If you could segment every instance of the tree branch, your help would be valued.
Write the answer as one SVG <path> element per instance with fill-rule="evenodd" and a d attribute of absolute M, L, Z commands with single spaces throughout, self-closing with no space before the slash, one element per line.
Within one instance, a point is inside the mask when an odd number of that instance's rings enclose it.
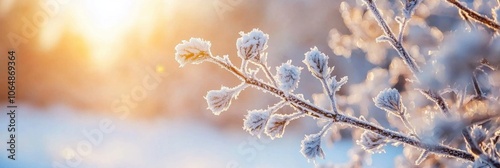
<path fill-rule="evenodd" d="M 339 122 L 347 124 L 351 126 L 367 130 L 386 137 L 393 140 L 435 153 L 436 153 L 469 161 L 474 161 L 474 156 L 466 151 L 439 144 L 428 143 L 422 142 L 412 137 L 409 137 L 403 134 L 377 126 L 373 124 L 353 117 L 338 113 L 334 113 L 320 108 L 306 101 L 291 93 L 286 94 L 277 88 L 253 78 L 246 76 L 235 67 L 234 66 L 215 59 L 210 60 L 231 72 L 243 81 L 261 90 L 269 92 L 274 95 L 288 101 L 292 104 L 301 108 L 306 109 L 304 112 L 311 117 L 318 118 L 328 119 L 334 122 Z"/>
<path fill-rule="evenodd" d="M 478 13 L 460 3 L 459 1 L 455 0 L 445 0 L 449 3 L 455 6 L 459 10 L 463 12 L 470 18 L 477 22 L 482 24 L 492 29 L 497 32 L 499 32 L 500 30 L 500 25 L 493 20 L 489 18 L 488 17 Z"/>

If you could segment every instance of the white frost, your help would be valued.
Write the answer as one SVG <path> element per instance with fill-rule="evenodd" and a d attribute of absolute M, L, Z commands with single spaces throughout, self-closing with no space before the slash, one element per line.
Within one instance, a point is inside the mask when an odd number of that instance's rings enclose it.
<path fill-rule="evenodd" d="M 488 134 L 488 130 L 484 129 L 481 125 L 473 125 L 471 129 L 471 136 L 474 138 L 475 142 L 480 143 L 484 142 L 486 139 Z"/>
<path fill-rule="evenodd" d="M 260 57 L 263 52 L 268 46 L 267 47 L 267 42 L 269 38 L 269 35 L 262 32 L 261 30 L 257 29 L 253 29 L 252 31 L 245 34 L 244 32 L 240 32 L 241 37 L 237 39 L 236 46 L 238 51 L 237 52 L 239 57 L 245 60 L 250 60 L 258 62 L 261 61 Z"/>
<path fill-rule="evenodd" d="M 321 133 L 316 133 L 318 134 L 314 134 L 306 135 L 304 139 L 301 143 L 301 153 L 309 160 L 313 160 L 317 157 L 323 158 L 324 160 L 324 153 L 320 145 L 321 145 Z"/>
<path fill-rule="evenodd" d="M 330 90 L 331 88 L 332 92 L 336 92 L 339 91 L 342 86 L 347 83 L 348 79 L 348 77 L 346 76 L 342 77 L 339 81 L 336 80 L 336 76 L 334 76 L 329 79 L 328 80 L 329 86 L 330 84 Z"/>
<path fill-rule="evenodd" d="M 214 113 L 212 114 L 218 115 L 222 112 L 227 110 L 229 108 L 232 99 L 237 97 L 240 92 L 248 85 L 242 84 L 233 88 L 224 87 L 224 86 L 219 90 L 212 90 L 208 92 L 205 98 L 207 102 L 208 106 L 208 110 L 209 109 Z"/>
<path fill-rule="evenodd" d="M 260 134 L 261 134 L 269 118 L 270 112 L 267 110 L 251 110 L 253 111 L 249 111 L 247 115 L 245 116 L 243 129 L 247 131 L 252 135 L 257 136 L 260 138 Z"/>
<path fill-rule="evenodd" d="M 423 0 L 401 0 L 402 3 L 404 7 L 402 13 L 403 11 L 404 18 L 405 16 L 408 20 L 412 16 L 414 12 L 417 7 Z"/>
<path fill-rule="evenodd" d="M 280 138 L 283 136 L 285 129 L 285 127 L 289 124 L 289 120 L 290 121 L 288 116 L 279 114 L 276 114 L 272 115 L 267 124 L 265 130 L 266 135 L 268 135 L 271 139 Z"/>
<path fill-rule="evenodd" d="M 316 47 L 309 49 L 311 50 L 305 53 L 305 58 L 303 61 L 307 66 L 309 70 L 313 75 L 314 76 L 320 79 L 325 79 L 329 77 L 330 69 L 328 66 L 328 61 L 329 57 L 323 53 L 319 51 L 317 47 L 315 46 Z"/>
<path fill-rule="evenodd" d="M 383 147 L 387 142 L 387 141 L 386 137 L 380 135 L 369 131 L 364 131 L 362 135 L 361 134 L 361 139 L 356 141 L 357 144 L 367 151 L 373 153 L 379 153 L 384 152 Z"/>
<path fill-rule="evenodd" d="M 276 73 L 278 84 L 279 84 L 279 88 L 285 92 L 290 92 L 297 88 L 299 83 L 301 70 L 302 68 L 295 66 L 291 64 L 291 61 L 286 62 L 288 63 L 283 63 L 281 66 L 276 68 L 277 70 L 277 75 Z"/>
<path fill-rule="evenodd" d="M 402 104 L 402 100 L 398 90 L 397 90 L 393 88 L 387 88 L 380 92 L 373 100 L 374 101 L 376 106 L 384 110 L 397 116 L 399 116 L 403 110 Z"/>
<path fill-rule="evenodd" d="M 189 41 L 183 40 L 181 44 L 178 44 L 175 48 L 176 51 L 175 56 L 176 61 L 180 64 L 181 67 L 189 63 L 196 64 L 198 64 L 202 62 L 211 57 L 211 50 L 210 52 L 211 43 L 200 38 L 191 38 Z"/>

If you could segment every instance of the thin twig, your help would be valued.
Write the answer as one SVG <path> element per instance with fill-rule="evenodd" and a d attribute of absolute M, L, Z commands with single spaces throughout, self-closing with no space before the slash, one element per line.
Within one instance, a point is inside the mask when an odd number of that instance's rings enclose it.
<path fill-rule="evenodd" d="M 373 0 L 364 0 L 369 9 L 379 24 L 379 25 L 383 30 L 385 34 L 390 40 L 388 40 L 394 49 L 398 52 L 400 57 L 402 58 L 406 65 L 408 65 L 410 69 L 414 75 L 417 80 L 418 80 L 417 74 L 421 72 L 420 68 L 416 63 L 414 59 L 406 50 L 403 46 L 401 42 L 397 39 L 391 29 L 386 22 L 382 17 L 381 14 Z"/>
<path fill-rule="evenodd" d="M 463 4 L 456 0 L 445 0 L 448 2 L 458 8 L 459 10 L 464 12 L 467 16 L 475 21 L 484 25 L 492 29 L 497 32 L 499 32 L 500 30 L 500 25 L 493 20 L 484 15 L 480 14 L 465 6 Z"/>
<path fill-rule="evenodd" d="M 263 69 L 266 76 L 272 83 L 275 87 L 278 87 L 277 83 L 273 76 L 266 65 L 261 62 L 258 65 Z"/>
<path fill-rule="evenodd" d="M 401 18 L 403 19 L 400 24 L 399 31 L 398 40 L 401 44 L 403 41 L 403 36 L 405 28 L 409 20 L 409 19 L 405 17 Z"/>
<path fill-rule="evenodd" d="M 324 89 L 330 100 L 330 102 L 332 109 L 334 113 L 338 113 L 338 109 L 336 105 L 337 104 L 335 100 L 334 94 L 334 90 L 333 92 L 330 87 L 329 87 L 327 82 L 326 79 L 322 78 L 320 80 Z"/>

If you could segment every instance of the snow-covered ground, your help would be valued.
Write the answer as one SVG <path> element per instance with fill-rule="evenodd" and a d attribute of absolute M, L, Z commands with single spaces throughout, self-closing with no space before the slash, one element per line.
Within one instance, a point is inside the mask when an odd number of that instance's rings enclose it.
<path fill-rule="evenodd" d="M 241 130 L 234 131 L 222 130 L 204 121 L 183 119 L 168 119 L 162 118 L 150 120 L 121 120 L 116 116 L 91 113 L 63 106 L 55 106 L 44 109 L 39 109 L 21 104 L 16 117 L 17 128 L 16 161 L 8 160 L 6 150 L 7 133 L 5 129 L 8 122 L 5 117 L 0 118 L 0 123 L 3 127 L 0 132 L 0 164 L 2 168 L 31 167 L 54 167 L 55 163 L 59 163 L 65 167 L 90 167 L 94 168 L 109 167 L 174 167 L 178 168 L 189 167 L 261 167 L 314 167 L 313 163 L 308 161 L 300 154 L 300 143 L 304 135 L 297 132 L 287 132 L 284 138 L 273 140 L 260 140 Z M 331 146 L 323 145 L 327 158 L 318 160 L 317 163 L 344 163 L 348 161 L 348 150 L 352 145 L 351 141 L 340 141 Z M 369 167 L 393 167 L 393 158 L 401 152 L 401 148 L 386 147 L 387 153 L 373 155 L 373 164 Z M 110 127 L 115 129 L 107 133 L 101 131 L 102 135 L 88 133 L 96 132 L 103 121 L 112 121 Z M 65 157 L 73 161 L 79 157 L 82 161 L 73 165 L 66 163 Z M 90 139 L 85 136 L 85 132 L 92 135 Z"/>

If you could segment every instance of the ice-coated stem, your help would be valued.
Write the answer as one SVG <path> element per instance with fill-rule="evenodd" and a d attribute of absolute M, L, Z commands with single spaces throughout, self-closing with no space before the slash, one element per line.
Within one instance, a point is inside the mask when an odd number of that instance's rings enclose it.
<path fill-rule="evenodd" d="M 498 33 L 500 30 L 500 25 L 493 20 L 481 14 L 480 14 L 465 6 L 463 4 L 456 0 L 445 0 L 449 3 L 453 5 L 466 15 L 470 18 L 477 22 L 482 24 L 490 28 Z"/>
<path fill-rule="evenodd" d="M 272 83 L 275 87 L 278 87 L 277 83 L 273 76 L 269 70 L 268 66 L 265 64 L 261 62 L 258 65 L 262 68 L 266 76 Z"/>
<path fill-rule="evenodd" d="M 400 142 L 425 150 L 443 155 L 457 158 L 469 161 L 474 161 L 474 156 L 466 151 L 439 144 L 430 143 L 426 143 L 412 137 L 390 130 L 381 127 L 366 121 L 346 115 L 338 113 L 334 113 L 318 107 L 292 93 L 286 93 L 275 87 L 249 76 L 245 75 L 235 67 L 232 65 L 216 59 L 212 59 L 211 62 L 215 63 L 229 71 L 241 80 L 250 85 L 261 90 L 269 92 L 274 95 L 286 100 L 294 106 L 297 106 L 301 111 L 314 118 L 319 118 L 328 119 L 336 123 L 344 123 L 348 125 L 370 131 L 388 138 L 394 141 Z"/>
<path fill-rule="evenodd" d="M 406 50 L 403 46 L 400 40 L 398 40 L 384 19 L 383 19 L 381 14 L 373 0 L 364 0 L 369 10 L 370 10 L 384 32 L 386 37 L 390 39 L 391 40 L 387 40 L 398 53 L 405 63 L 410 69 L 416 78 L 418 79 L 416 75 L 421 72 L 420 67 L 418 66 L 413 58 Z"/>
<path fill-rule="evenodd" d="M 335 94 L 333 93 L 336 91 L 332 91 L 327 82 L 325 78 L 321 78 L 320 80 L 324 89 L 330 100 L 330 103 L 334 113 L 338 113 L 338 110 L 335 98 Z"/>

